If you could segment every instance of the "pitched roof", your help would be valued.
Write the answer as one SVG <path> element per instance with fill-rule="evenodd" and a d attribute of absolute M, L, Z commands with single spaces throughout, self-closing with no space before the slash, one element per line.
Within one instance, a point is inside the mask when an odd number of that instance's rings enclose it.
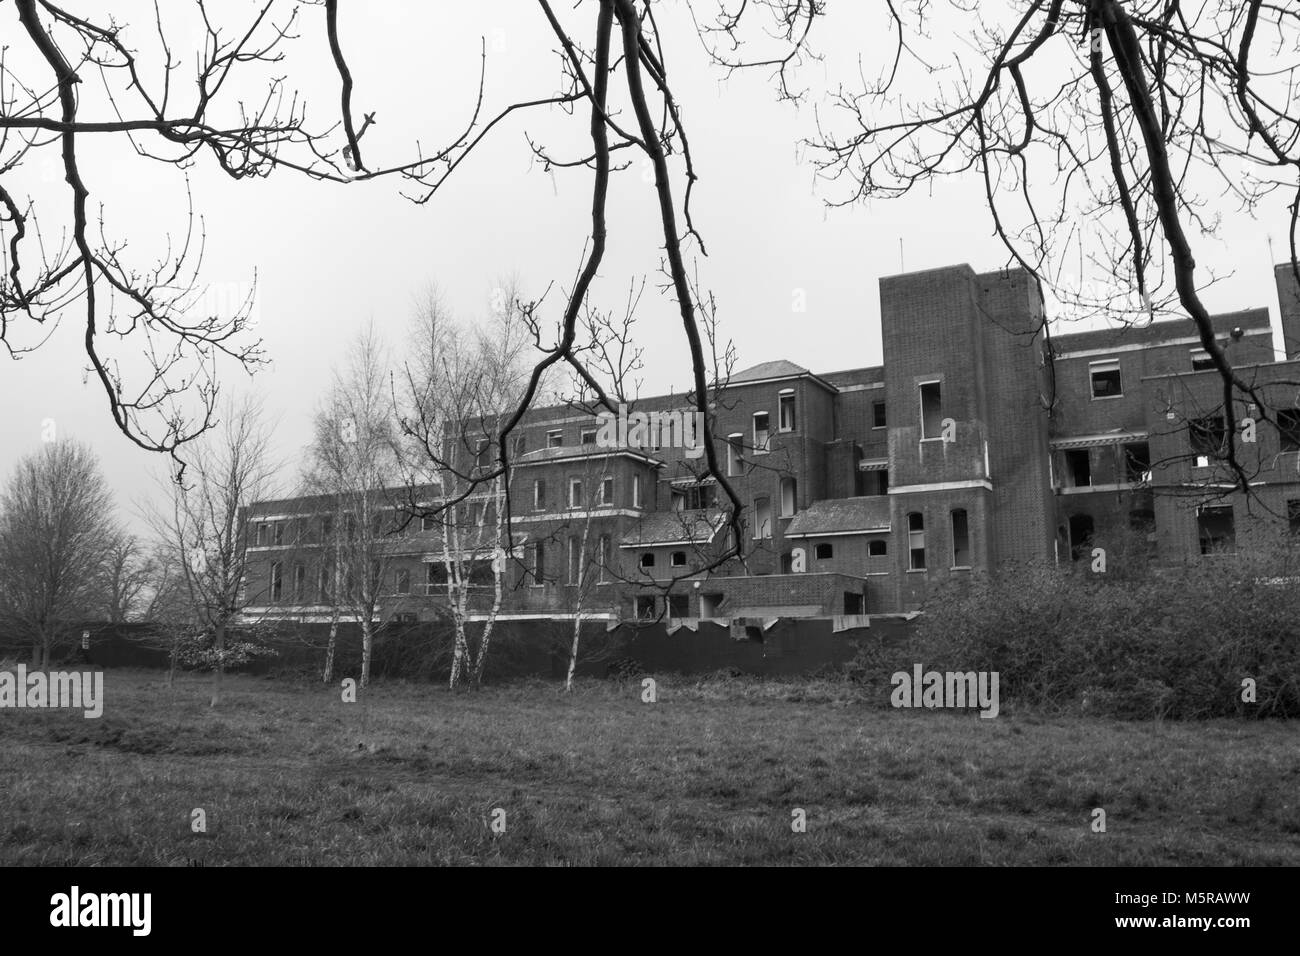
<path fill-rule="evenodd" d="M 621 547 L 637 547 L 674 544 L 704 545 L 711 543 L 726 520 L 727 513 L 720 509 L 657 512 L 644 515 L 638 523 L 631 528 L 621 541 Z"/>
<path fill-rule="evenodd" d="M 820 500 L 814 502 L 805 510 L 796 515 L 786 530 L 786 537 L 804 537 L 828 534 L 886 532 L 890 530 L 890 504 L 887 496 L 865 496 L 852 498 Z"/>
<path fill-rule="evenodd" d="M 756 365 L 730 376 L 727 384 L 733 384 L 777 378 L 796 377 L 802 375 L 809 374 L 809 370 L 787 360 L 782 359 L 767 362 Z"/>

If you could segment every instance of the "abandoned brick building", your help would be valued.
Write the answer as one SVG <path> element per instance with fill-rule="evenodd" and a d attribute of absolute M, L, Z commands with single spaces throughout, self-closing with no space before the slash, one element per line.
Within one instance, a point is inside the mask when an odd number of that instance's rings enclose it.
<path fill-rule="evenodd" d="M 1216 316 L 1213 325 L 1230 362 L 1278 414 L 1240 446 L 1255 500 L 1236 492 L 1217 453 L 1225 433 L 1255 412 L 1244 403 L 1224 416 L 1221 384 L 1189 320 L 1153 322 L 1145 327 L 1044 335 L 1042 294 L 1033 279 L 1019 269 L 978 274 L 966 265 L 888 277 L 880 281 L 884 365 L 818 374 L 781 359 L 733 374 L 711 409 L 719 460 L 744 505 L 743 558 L 700 572 L 725 548 L 730 532 L 724 500 L 693 439 L 689 403 L 683 395 L 641 400 L 616 423 L 565 407 L 531 410 L 516 441 L 508 536 L 498 539 L 492 502 L 471 496 L 456 513 L 465 517 L 455 550 L 442 548 L 445 527 L 432 518 L 403 521 L 400 492 L 374 523 L 383 533 L 382 562 L 372 562 L 384 618 L 429 619 L 447 602 L 448 555 L 458 559 L 471 611 L 482 616 L 493 599 L 494 557 L 503 579 L 499 618 L 649 619 L 849 618 L 917 609 L 938 584 L 1015 564 L 1077 560 L 1102 541 L 1136 541 L 1152 560 L 1172 564 L 1242 547 L 1278 526 L 1300 531 L 1300 400 L 1300 321 L 1300 293 L 1288 266 L 1276 270 L 1283 358 L 1277 360 L 1267 307 Z M 250 613 L 308 620 L 326 619 L 337 561 L 327 544 L 340 519 L 337 501 L 301 498 L 259 504 L 251 510 Z M 638 430 L 638 412 L 666 425 Z M 438 489 L 425 488 L 420 505 L 435 503 Z"/>

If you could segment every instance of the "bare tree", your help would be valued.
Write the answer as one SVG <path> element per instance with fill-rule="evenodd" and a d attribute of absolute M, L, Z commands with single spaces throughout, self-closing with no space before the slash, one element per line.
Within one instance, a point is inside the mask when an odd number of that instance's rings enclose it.
<path fill-rule="evenodd" d="M 228 666 L 244 661 L 255 649 L 249 641 L 232 634 L 257 596 L 247 585 L 250 541 L 244 512 L 255 502 L 273 497 L 276 464 L 271 457 L 269 434 L 259 401 L 251 397 L 238 402 L 227 399 L 219 425 L 191 446 L 190 463 L 183 476 L 172 484 L 169 504 L 150 512 L 150 519 L 165 547 L 169 566 L 180 569 L 184 582 L 184 592 L 192 618 L 201 630 L 195 659 L 213 670 L 211 707 L 219 702 L 223 675 Z"/>
<path fill-rule="evenodd" d="M 386 350 L 372 322 L 355 337 L 345 368 L 335 371 L 332 386 L 322 408 L 317 411 L 307 485 L 310 491 L 331 502 L 335 512 L 331 535 L 322 544 L 334 566 L 331 596 L 334 612 L 323 680 L 331 680 L 339 611 L 344 608 L 359 621 L 362 637 L 361 686 L 369 684 L 374 635 L 382 623 L 379 617 L 383 585 L 388 576 L 393 541 L 391 534 L 398 526 L 395 497 L 391 490 L 399 481 L 396 418 Z"/>
<path fill-rule="evenodd" d="M 62 640 L 68 627 L 88 617 L 96 601 L 96 591 L 118 532 L 112 517 L 112 499 L 93 452 L 77 442 L 65 440 L 45 444 L 42 449 L 21 459 L 0 496 L 0 619 L 31 642 L 33 664 L 48 668 L 55 645 Z"/>
<path fill-rule="evenodd" d="M 150 595 L 146 592 L 158 576 L 151 556 L 146 554 L 140 541 L 132 534 L 120 530 L 109 542 L 106 557 L 97 586 L 99 594 L 98 603 L 102 613 L 111 624 L 120 624 L 133 620 L 145 612 Z"/>

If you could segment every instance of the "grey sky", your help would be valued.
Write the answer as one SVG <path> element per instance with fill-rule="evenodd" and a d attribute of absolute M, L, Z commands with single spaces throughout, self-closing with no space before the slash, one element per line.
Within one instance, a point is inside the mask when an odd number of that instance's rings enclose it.
<path fill-rule="evenodd" d="M 204 159 L 189 171 L 197 210 L 204 218 L 208 243 L 203 277 L 220 295 L 259 274 L 258 314 L 270 366 L 252 382 L 277 420 L 276 443 L 295 471 L 308 436 L 311 410 L 357 327 L 372 317 L 391 344 L 401 346 L 415 297 L 432 281 L 462 318 L 484 316 L 499 277 L 515 272 L 527 297 L 556 282 L 547 314 L 554 315 L 578 264 L 588 229 L 590 178 L 584 170 L 545 173 L 530 154 L 522 131 L 571 158 L 583 148 L 587 120 L 558 113 L 527 115 L 502 125 L 427 206 L 402 199 L 395 180 L 343 186 L 314 182 L 284 170 L 261 182 L 231 182 Z M 776 102 L 764 72 L 725 77 L 708 64 L 682 4 L 667 4 L 660 15 L 671 79 L 684 111 L 699 172 L 693 215 L 710 253 L 699 261 L 700 280 L 717 295 L 723 332 L 739 349 L 738 368 L 781 357 L 822 372 L 880 362 L 877 280 L 883 275 L 962 262 L 987 270 L 1005 263 L 1005 250 L 993 237 L 977 180 L 948 180 L 929 195 L 828 210 L 811 166 L 798 157 L 797 140 L 812 133 L 816 94 L 880 50 L 881 17 L 875 4 L 836 2 L 817 29 L 825 63 L 810 63 L 798 74 L 810 97 L 803 109 Z M 378 125 L 365 135 L 366 161 L 377 166 L 409 157 L 415 139 L 432 147 L 465 122 L 474 96 L 480 35 L 488 46 L 487 116 L 518 95 L 547 95 L 558 87 L 552 36 L 534 2 L 359 4 L 343 4 L 343 41 L 356 81 L 356 108 L 377 111 Z M 113 428 L 102 392 L 93 379 L 83 383 L 79 317 L 74 306 L 46 346 L 17 362 L 0 357 L 0 473 L 8 474 L 18 457 L 39 447 L 44 419 L 96 449 L 128 521 L 132 500 L 148 492 L 165 462 L 135 448 Z M 656 290 L 660 233 L 652 188 L 636 167 L 617 177 L 610 205 L 610 243 L 595 301 L 613 309 L 621 305 L 630 281 L 649 276 L 635 337 L 645 352 L 644 395 L 685 387 L 688 365 L 675 305 Z M 121 142 L 98 144 L 82 171 L 112 230 L 147 260 L 165 233 L 184 229 L 184 179 L 174 168 L 139 160 Z M 1266 237 L 1271 231 L 1280 254 L 1286 232 L 1278 220 L 1225 219 L 1218 242 L 1195 239 L 1199 262 L 1236 275 L 1209 291 L 1206 301 L 1217 311 L 1276 304 Z M 323 11 L 305 7 L 301 33 L 283 70 L 306 95 L 318 127 L 337 114 L 337 79 L 324 56 Z M 42 171 L 35 163 L 20 169 L 15 185 L 57 197 L 61 182 L 21 183 Z M 148 5 L 114 4 L 119 20 L 142 28 L 151 22 Z M 243 373 L 227 364 L 224 379 L 231 391 L 250 387 Z M 13 31 L 14 5 L 0 5 L 0 35 Z M 568 21 L 588 31 L 588 4 Z M 222 15 L 250 4 L 222 0 Z M 792 310 L 800 294 L 807 312 Z"/>

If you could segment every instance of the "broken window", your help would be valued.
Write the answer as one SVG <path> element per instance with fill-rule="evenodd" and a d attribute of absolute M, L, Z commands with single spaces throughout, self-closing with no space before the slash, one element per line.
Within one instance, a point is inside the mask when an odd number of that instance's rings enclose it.
<path fill-rule="evenodd" d="M 654 620 L 657 614 L 656 603 L 656 598 L 652 595 L 638 596 L 636 599 L 636 617 L 641 620 Z"/>
<path fill-rule="evenodd" d="M 1197 520 L 1201 554 L 1224 553 L 1231 553 L 1235 551 L 1235 531 L 1233 510 L 1231 505 L 1203 505 L 1198 511 Z"/>
<path fill-rule="evenodd" d="M 971 566 L 970 544 L 968 522 L 968 516 L 965 509 L 956 509 L 951 512 L 952 545 L 953 551 L 953 568 L 967 568 Z"/>
<path fill-rule="evenodd" d="M 795 395 L 793 389 L 787 389 L 780 392 L 778 398 L 778 408 L 779 428 L 780 432 L 789 432 L 796 429 L 796 414 Z"/>
<path fill-rule="evenodd" d="M 1280 440 L 1280 451 L 1285 452 L 1291 452 L 1300 451 L 1300 409 L 1278 409 L 1276 416 L 1276 422 Z"/>
<path fill-rule="evenodd" d="M 926 564 L 924 520 L 922 514 L 913 512 L 907 515 L 909 552 L 909 571 L 925 570 Z"/>
<path fill-rule="evenodd" d="M 887 542 L 883 539 L 873 539 L 868 542 L 868 555 L 872 557 L 886 556 L 887 552 Z"/>
<path fill-rule="evenodd" d="M 581 507 L 583 503 L 583 483 L 581 478 L 571 478 L 569 484 L 569 508 L 576 508 Z"/>
<path fill-rule="evenodd" d="M 684 618 L 689 616 L 689 597 L 685 594 L 669 594 L 667 597 L 668 609 L 668 616 L 674 618 Z"/>
<path fill-rule="evenodd" d="M 765 454 L 769 452 L 770 431 L 769 426 L 769 416 L 767 412 L 758 412 L 753 415 L 753 446 L 755 454 Z"/>
<path fill-rule="evenodd" d="M 600 490 L 600 504 L 605 505 L 612 505 L 614 500 L 614 477 L 606 477 L 602 479 Z"/>
<path fill-rule="evenodd" d="M 848 592 L 843 592 L 844 600 L 844 615 L 861 615 L 865 613 L 865 597 L 862 593 Z"/>
<path fill-rule="evenodd" d="M 1212 459 L 1221 456 L 1228 431 L 1222 414 L 1216 414 L 1188 421 L 1190 446 L 1195 457 L 1195 467 L 1207 467 Z"/>
<path fill-rule="evenodd" d="M 816 560 L 829 560 L 833 558 L 833 545 L 829 543 L 817 543 L 814 548 L 814 556 Z"/>
<path fill-rule="evenodd" d="M 1213 361 L 1208 352 L 1202 349 L 1196 349 L 1191 351 L 1191 365 L 1193 371 L 1202 371 L 1211 370 L 1215 368 Z"/>
<path fill-rule="evenodd" d="M 879 401 L 872 404 L 872 412 L 873 428 L 886 428 L 886 406 L 884 401 Z"/>
<path fill-rule="evenodd" d="M 1147 442 L 1124 443 L 1123 450 L 1126 483 L 1141 484 L 1149 483 L 1151 479 L 1150 449 Z"/>
<path fill-rule="evenodd" d="M 1103 398 L 1118 397 L 1122 395 L 1122 386 L 1120 364 L 1117 359 L 1089 363 L 1092 398 Z"/>
<path fill-rule="evenodd" d="M 772 520 L 770 499 L 763 497 L 755 500 L 755 529 L 754 538 L 759 539 L 771 538 L 772 534 Z"/>
<path fill-rule="evenodd" d="M 270 596 L 271 600 L 277 602 L 281 600 L 282 592 L 282 564 L 279 562 L 273 562 L 270 567 Z"/>
<path fill-rule="evenodd" d="M 411 589 L 411 579 L 410 570 L 405 568 L 395 570 L 394 593 L 401 595 L 409 594 Z"/>
<path fill-rule="evenodd" d="M 921 383 L 919 387 L 921 416 L 921 439 L 936 439 L 941 437 L 943 416 L 942 412 L 941 383 L 937 381 Z"/>
<path fill-rule="evenodd" d="M 592 445 L 596 444 L 597 436 L 597 429 L 583 429 L 580 434 L 580 444 L 585 445 Z"/>
<path fill-rule="evenodd" d="M 1091 457 L 1089 449 L 1070 449 L 1065 452 L 1066 472 L 1068 479 L 1069 487 L 1086 487 L 1091 486 Z"/>
<path fill-rule="evenodd" d="M 547 447 L 561 447 L 563 444 L 563 431 L 559 429 L 547 431 Z"/>
<path fill-rule="evenodd" d="M 641 553 L 639 564 L 641 568 L 646 569 L 653 568 L 655 565 L 655 554 L 651 552 Z"/>
<path fill-rule="evenodd" d="M 671 554 L 670 563 L 672 567 L 685 567 L 687 563 L 687 556 L 685 551 L 676 551 Z"/>
<path fill-rule="evenodd" d="M 1069 540 L 1072 560 L 1076 560 L 1089 554 L 1094 530 L 1094 519 L 1088 514 L 1076 514 L 1069 517 Z"/>

